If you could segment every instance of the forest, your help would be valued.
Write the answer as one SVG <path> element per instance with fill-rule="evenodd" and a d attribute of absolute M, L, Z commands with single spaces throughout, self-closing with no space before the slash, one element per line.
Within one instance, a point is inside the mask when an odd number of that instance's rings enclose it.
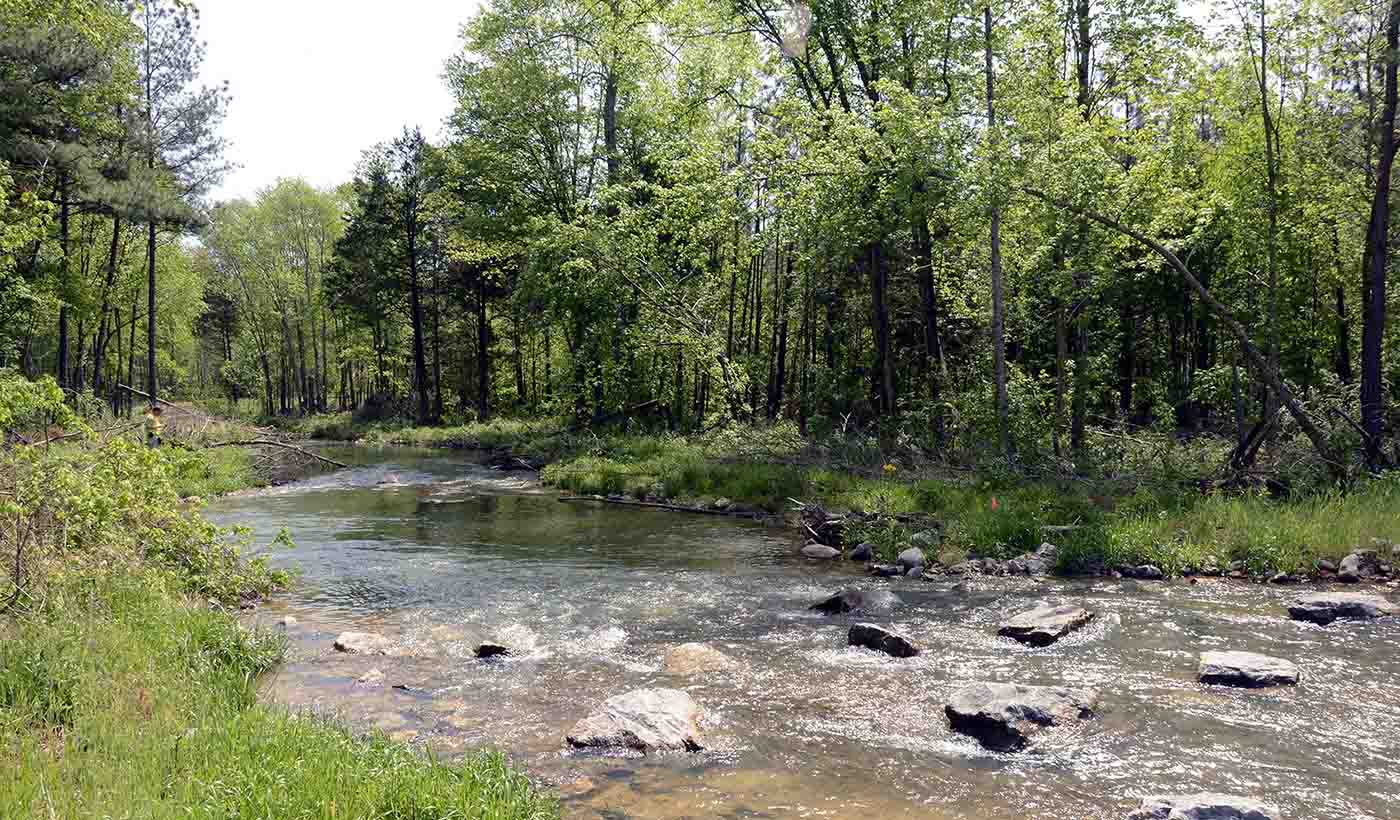
<path fill-rule="evenodd" d="M 1391 465 L 1396 358 L 1386 326 L 1398 4 L 1255 0 L 1187 6 L 1161 0 L 771 3 L 751 0 L 493 0 L 463 22 L 461 52 L 442 57 L 455 108 L 447 123 L 406 124 L 398 138 L 366 148 L 352 178 L 331 190 L 284 178 L 248 200 L 213 202 L 205 195 L 227 165 L 218 124 L 231 101 L 224 88 L 201 84 L 198 9 L 174 0 L 129 8 L 107 1 L 6 0 L 0 47 L 0 250 L 0 367 L 55 377 L 74 400 L 130 413 L 130 385 L 159 398 L 224 399 L 275 417 L 347 410 L 428 424 L 538 415 L 683 432 L 785 420 L 811 436 L 857 433 L 942 460 L 1085 472 L 1105 462 L 1115 437 L 1154 434 L 1162 440 L 1219 439 L 1232 475 L 1286 463 L 1334 479 Z"/>

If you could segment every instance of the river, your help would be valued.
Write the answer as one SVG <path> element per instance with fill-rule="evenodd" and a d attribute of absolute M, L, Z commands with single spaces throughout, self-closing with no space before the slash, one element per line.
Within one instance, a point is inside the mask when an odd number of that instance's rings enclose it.
<path fill-rule="evenodd" d="M 291 659 L 262 686 L 265 700 L 331 714 L 448 755 L 479 748 L 498 748 L 534 777 L 560 787 L 567 816 L 582 818 L 1122 818 L 1147 793 L 1211 790 L 1266 799 L 1294 820 L 1394 820 L 1400 817 L 1400 621 L 1313 626 L 1288 620 L 1283 604 L 1294 591 L 1240 583 L 1006 579 L 872 580 L 855 565 L 814 562 L 798 557 L 790 530 L 725 518 L 557 500 L 525 474 L 501 474 L 454 453 L 346 448 L 335 453 L 357 466 L 297 484 L 214 502 L 209 517 L 248 526 L 262 545 L 287 527 L 297 547 L 275 552 L 273 562 L 302 572 L 294 589 L 261 607 L 255 617 L 269 625 L 290 615 Z M 1029 753 L 996 755 L 949 731 L 942 707 L 952 689 L 975 679 L 1090 686 L 1103 692 L 1098 718 L 1051 732 Z M 607 697 L 651 685 L 686 689 L 705 709 L 706 752 L 617 758 L 566 752 L 563 734 Z M 845 646 L 850 619 L 809 613 L 809 605 L 848 585 L 891 588 L 902 601 L 886 618 L 924 644 L 922 656 L 900 661 Z M 1195 681 L 1197 655 L 1208 648 L 1245 650 L 1292 659 L 1303 669 L 1300 686 L 1261 691 L 1206 687 Z M 1081 603 L 1099 614 L 1092 625 L 1048 648 L 1034 649 L 994 636 L 1000 620 L 1041 601 Z M 734 671 L 677 679 L 660 667 L 665 649 L 688 640 L 709 643 L 740 662 Z M 387 635 L 405 656 L 344 655 L 331 650 L 332 639 L 346 629 Z M 472 653 L 487 638 L 517 651 L 505 662 L 479 663 Z M 382 685 L 355 682 L 377 668 Z"/>

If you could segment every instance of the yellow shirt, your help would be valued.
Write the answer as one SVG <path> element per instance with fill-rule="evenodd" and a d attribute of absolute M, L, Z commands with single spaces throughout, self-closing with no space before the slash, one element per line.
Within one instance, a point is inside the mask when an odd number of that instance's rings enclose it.
<path fill-rule="evenodd" d="M 148 436 L 160 436 L 163 425 L 161 419 L 153 413 L 148 412 L 144 415 L 146 420 L 145 425 Z"/>

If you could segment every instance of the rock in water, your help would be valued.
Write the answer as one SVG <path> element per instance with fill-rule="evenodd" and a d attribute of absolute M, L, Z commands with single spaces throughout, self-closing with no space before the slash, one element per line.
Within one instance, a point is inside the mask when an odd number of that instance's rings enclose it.
<path fill-rule="evenodd" d="M 852 626 L 848 633 L 848 645 L 867 648 L 899 658 L 913 657 L 919 654 L 921 650 L 910 638 L 892 629 L 867 623 L 859 623 Z"/>
<path fill-rule="evenodd" d="M 1139 809 L 1128 816 L 1127 820 L 1282 820 L 1278 808 L 1252 799 L 1212 793 L 1201 793 L 1190 795 L 1145 797 Z"/>
<path fill-rule="evenodd" d="M 1259 688 L 1283 685 L 1297 685 L 1300 675 L 1298 667 L 1289 661 L 1255 653 L 1232 651 L 1210 651 L 1200 655 L 1199 678 L 1201 683 L 1253 688 Z"/>
<path fill-rule="evenodd" d="M 1380 595 L 1344 592 L 1321 592 L 1301 596 L 1288 605 L 1288 611 L 1291 618 L 1326 625 L 1338 619 L 1364 620 L 1400 614 L 1400 608 Z"/>
<path fill-rule="evenodd" d="M 642 689 L 609 698 L 599 711 L 579 721 L 567 735 L 566 742 L 575 748 L 604 748 L 637 750 L 646 753 L 669 750 L 699 751 L 703 748 L 697 722 L 702 710 L 687 693 L 674 689 Z"/>
<path fill-rule="evenodd" d="M 806 558 L 827 560 L 834 559 L 840 555 L 840 551 L 832 547 L 815 543 L 810 543 L 802 548 L 801 552 Z"/>
<path fill-rule="evenodd" d="M 1092 716 L 1098 697 L 1097 690 L 982 682 L 963 687 L 954 694 L 944 709 L 952 730 L 975 738 L 985 747 L 998 751 L 1015 751 L 1024 748 L 1035 734 L 1046 728 Z"/>
<path fill-rule="evenodd" d="M 663 667 L 667 673 L 679 675 L 694 675 L 700 673 L 722 671 L 737 666 L 735 661 L 720 651 L 703 643 L 686 643 L 671 648 L 664 654 Z"/>
<path fill-rule="evenodd" d="M 499 657 L 508 657 L 512 655 L 511 651 L 508 647 L 498 644 L 488 642 L 480 645 L 475 652 L 475 657 L 479 659 L 489 659 Z"/>
<path fill-rule="evenodd" d="M 874 546 L 867 542 L 859 544 L 848 553 L 848 559 L 854 561 L 866 562 L 872 560 L 874 556 Z"/>
<path fill-rule="evenodd" d="M 891 577 L 903 575 L 905 571 L 901 566 L 886 564 L 871 564 L 867 569 L 868 574 L 878 577 Z"/>
<path fill-rule="evenodd" d="M 1054 606 L 1045 605 L 1020 613 L 1001 625 L 998 631 L 999 635 L 1012 638 L 1022 643 L 1040 647 L 1047 646 L 1086 625 L 1093 619 L 1094 613 L 1080 607 L 1068 605 Z"/>
<path fill-rule="evenodd" d="M 391 644 L 388 639 L 378 633 L 356 632 L 342 632 L 333 642 L 333 648 L 337 651 L 352 654 L 374 654 L 381 655 L 388 654 Z"/>
<path fill-rule="evenodd" d="M 867 612 L 888 612 L 901 601 L 892 593 L 884 590 L 866 591 L 855 588 L 848 588 L 814 605 L 808 609 L 830 615 Z"/>

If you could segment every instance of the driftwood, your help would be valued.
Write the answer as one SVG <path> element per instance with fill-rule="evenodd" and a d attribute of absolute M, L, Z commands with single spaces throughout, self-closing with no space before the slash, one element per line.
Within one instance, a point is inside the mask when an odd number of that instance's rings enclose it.
<path fill-rule="evenodd" d="M 282 448 L 294 451 L 308 457 L 342 468 L 350 468 L 348 464 L 314 453 L 303 448 L 283 442 L 267 439 L 245 439 L 209 444 L 205 448 L 212 448 L 230 446 L 269 446 Z"/>

